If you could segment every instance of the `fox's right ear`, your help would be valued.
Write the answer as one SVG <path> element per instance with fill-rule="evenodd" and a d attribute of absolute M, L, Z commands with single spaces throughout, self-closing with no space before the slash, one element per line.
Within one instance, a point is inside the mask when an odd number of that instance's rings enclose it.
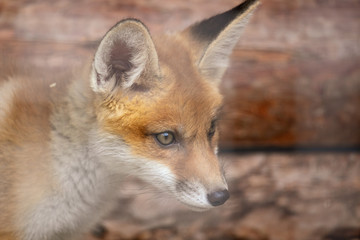
<path fill-rule="evenodd" d="M 217 15 L 194 24 L 184 30 L 181 34 L 189 41 L 192 51 L 195 56 L 196 64 L 201 74 L 214 83 L 218 85 L 220 81 L 226 69 L 227 69 L 230 55 L 233 49 L 240 37 L 242 31 L 248 21 L 251 14 L 259 3 L 259 0 L 247 0 L 234 8 L 226 12 Z"/>
<path fill-rule="evenodd" d="M 140 89 L 148 89 L 152 81 L 158 78 L 160 72 L 157 53 L 149 32 L 145 26 L 139 20 L 131 19 L 126 19 L 118 23 L 108 31 L 102 40 L 96 52 L 93 63 L 91 77 L 91 86 L 94 92 L 111 94 L 117 87 L 123 90 Z"/>

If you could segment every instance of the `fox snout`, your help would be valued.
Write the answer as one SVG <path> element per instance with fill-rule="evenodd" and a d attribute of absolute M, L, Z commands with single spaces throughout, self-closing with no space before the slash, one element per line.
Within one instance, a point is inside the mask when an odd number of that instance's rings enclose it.
<path fill-rule="evenodd" d="M 226 189 L 222 189 L 224 190 L 218 190 L 207 194 L 207 198 L 209 202 L 212 206 L 218 206 L 223 204 L 229 199 L 230 195 L 228 190 Z"/>
<path fill-rule="evenodd" d="M 209 188 L 205 186 L 198 181 L 182 181 L 176 185 L 175 195 L 178 200 L 192 209 L 196 211 L 201 211 L 209 209 L 213 207 L 219 206 L 225 203 L 229 199 L 230 195 L 225 182 L 222 187 L 219 187 L 209 190 Z"/>
<path fill-rule="evenodd" d="M 194 148 L 183 157 L 178 160 L 177 166 L 172 166 L 171 171 L 177 180 L 175 195 L 178 200 L 194 210 L 202 211 L 214 207 L 222 205 L 229 199 L 230 195 L 222 167 L 215 153 L 209 149 L 205 149 L 198 145 L 195 145 Z"/>

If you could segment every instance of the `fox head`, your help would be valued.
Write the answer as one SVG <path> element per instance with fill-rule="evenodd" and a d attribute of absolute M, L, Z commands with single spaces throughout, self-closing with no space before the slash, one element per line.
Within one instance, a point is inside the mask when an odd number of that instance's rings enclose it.
<path fill-rule="evenodd" d="M 91 73 L 91 87 L 96 96 L 94 104 L 99 128 L 97 143 L 100 154 L 108 156 L 105 161 L 114 173 L 128 173 L 139 177 L 173 194 L 181 202 L 196 210 L 204 210 L 224 203 L 230 196 L 222 167 L 217 157 L 217 144 L 219 136 L 217 129 L 219 114 L 222 104 L 222 98 L 217 88 L 228 65 L 229 57 L 240 36 L 241 31 L 258 3 L 256 0 L 248 0 L 238 6 L 226 12 L 197 23 L 176 34 L 156 37 L 152 37 L 144 24 L 134 19 L 127 19 L 119 22 L 106 33 L 97 50 L 93 61 Z"/>

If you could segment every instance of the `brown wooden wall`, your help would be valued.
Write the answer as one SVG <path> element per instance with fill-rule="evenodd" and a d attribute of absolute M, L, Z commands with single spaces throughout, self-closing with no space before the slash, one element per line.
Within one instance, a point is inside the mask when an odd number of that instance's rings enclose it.
<path fill-rule="evenodd" d="M 223 118 L 221 122 L 222 133 L 221 146 L 225 148 L 259 147 L 264 146 L 292 147 L 303 146 L 330 147 L 347 147 L 360 145 L 360 0 L 335 0 L 331 1 L 313 0 L 294 1 L 282 0 L 263 0 L 238 45 L 232 57 L 232 64 L 222 84 L 222 90 L 226 100 Z M 153 34 L 160 32 L 180 30 L 195 21 L 229 9 L 241 2 L 237 0 L 201 0 L 160 0 L 156 1 L 142 0 L 63 0 L 59 1 L 43 0 L 0 0 L 0 54 L 3 61 L 18 62 L 56 73 L 85 61 L 92 55 L 97 42 L 107 30 L 117 21 L 126 17 L 135 17 L 146 23 Z"/>

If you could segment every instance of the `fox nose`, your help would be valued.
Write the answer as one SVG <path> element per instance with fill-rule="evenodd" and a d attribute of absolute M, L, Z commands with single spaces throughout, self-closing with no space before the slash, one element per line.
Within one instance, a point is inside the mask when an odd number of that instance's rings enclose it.
<path fill-rule="evenodd" d="M 229 190 L 223 189 L 225 190 L 221 190 L 213 192 L 209 194 L 207 194 L 207 198 L 209 202 L 212 206 L 218 206 L 223 204 L 229 199 L 230 195 L 228 191 Z"/>

